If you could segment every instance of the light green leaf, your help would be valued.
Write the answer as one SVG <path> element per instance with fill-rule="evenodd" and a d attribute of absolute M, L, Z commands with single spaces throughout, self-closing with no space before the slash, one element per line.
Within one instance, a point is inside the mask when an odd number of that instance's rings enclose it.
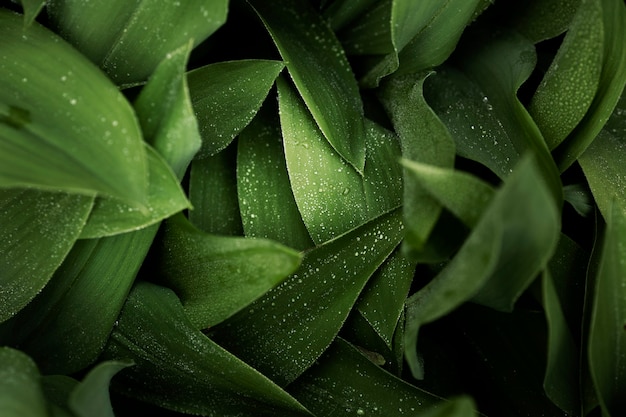
<path fill-rule="evenodd" d="M 112 83 L 91 63 L 53 33 L 36 23 L 25 29 L 20 16 L 2 9 L 0 13 L 0 114 L 0 187 L 33 187 L 94 195 L 100 193 L 117 197 L 137 206 L 144 202 L 147 186 L 147 164 L 140 130 L 130 105 Z"/>
<path fill-rule="evenodd" d="M 111 378 L 120 371 L 127 367 L 132 366 L 132 362 L 116 361 L 106 361 L 99 364 L 89 371 L 83 380 L 74 388 L 69 397 L 68 402 L 69 408 L 75 413 L 77 417 L 115 417 L 109 396 L 109 386 Z"/>
<path fill-rule="evenodd" d="M 183 210 L 191 207 L 184 192 L 171 168 L 158 152 L 146 144 L 146 150 L 149 172 L 148 195 L 145 208 L 141 209 L 131 206 L 118 199 L 102 197 L 96 199 L 93 209 L 80 237 L 84 239 L 103 237 L 134 231 L 150 226 Z"/>
<path fill-rule="evenodd" d="M 455 146 L 450 134 L 445 126 L 424 100 L 423 93 L 423 83 L 429 73 L 392 77 L 387 84 L 383 87 L 381 99 L 401 140 L 403 158 L 443 167 L 451 168 L 454 164 L 455 154 Z M 405 172 L 404 190 L 403 197 L 405 222 L 407 229 L 406 242 L 419 251 L 423 248 L 438 219 L 441 212 L 441 204 L 424 189 L 419 182 Z"/>
<path fill-rule="evenodd" d="M 559 220 L 557 211 L 532 159 L 523 159 L 503 187 L 497 192 L 484 212 L 480 220 L 457 254 L 436 277 L 407 300 L 406 334 L 405 339 L 407 360 L 415 377 L 423 377 L 423 372 L 416 355 L 416 340 L 420 326 L 433 321 L 452 311 L 463 303 L 470 300 L 500 310 L 511 310 L 516 300 L 546 264 L 556 245 L 559 228 Z"/>
<path fill-rule="evenodd" d="M 19 0 L 22 5 L 24 13 L 24 26 L 27 27 L 31 25 L 35 20 L 45 5 L 47 0 Z"/>
<path fill-rule="evenodd" d="M 363 173 L 365 162 L 365 131 L 363 109 L 357 83 L 340 43 L 321 16 L 306 2 L 298 0 L 284 0 L 279 3 L 255 0 L 248 0 L 265 24 L 277 47 L 298 90 L 319 128 L 334 150 L 359 172 Z"/>
<path fill-rule="evenodd" d="M 237 174 L 237 191 L 245 235 L 251 237 L 259 237 L 275 240 L 287 246 L 300 250 L 308 249 L 314 245 L 304 224 L 291 190 L 278 120 L 270 119 L 269 112 L 261 110 L 247 128 L 243 130 L 238 139 Z"/>
<path fill-rule="evenodd" d="M 242 60 L 222 62 L 208 65 L 191 71 L 187 75 L 191 100 L 198 122 L 203 143 L 196 158 L 204 158 L 214 155 L 225 148 L 233 139 L 253 118 L 265 99 L 276 78 L 285 66 L 282 62 L 269 60 Z"/>
<path fill-rule="evenodd" d="M 135 398 L 173 410 L 188 414 L 224 416 L 249 415 L 272 417 L 277 415 L 304 416 L 311 415 L 302 405 L 260 373 L 220 347 L 195 328 L 188 320 L 179 301 L 171 290 L 141 281 L 134 288 L 127 301 L 102 359 L 131 359 L 136 365 L 121 371 L 113 381 L 113 387 Z"/>
<path fill-rule="evenodd" d="M 353 416 L 383 416 L 387 417 L 406 416 L 422 416 L 427 409 L 443 407 L 447 408 L 443 399 L 413 386 L 393 376 L 374 364 L 353 346 L 341 338 L 337 338 L 316 364 L 288 388 L 289 392 L 302 402 L 307 408 L 317 415 L 326 417 Z"/>
<path fill-rule="evenodd" d="M 93 198 L 74 194 L 52 193 L 29 189 L 0 189 L 0 322 L 7 320 L 25 306 L 46 284 L 71 249 L 86 221 L 93 203 Z"/>
<path fill-rule="evenodd" d="M 368 155 L 368 162 L 362 176 L 332 149 L 322 135 L 302 101 L 284 80 L 278 80 L 280 116 L 287 167 L 293 193 L 304 222 L 314 242 L 321 243 L 337 236 L 401 204 L 401 188 L 402 180 L 397 160 L 400 155 L 400 149 L 396 137 L 390 132 L 372 122 L 367 121 L 365 139 Z"/>
<path fill-rule="evenodd" d="M 2 346 L 0 349 L 0 414 L 4 417 L 48 417 L 46 405 L 41 386 L 40 375 L 36 365 L 27 355 L 17 350 L 7 347 Z"/>
<path fill-rule="evenodd" d="M 112 237 L 90 240 L 79 240 L 43 291 L 21 312 L 9 323 L 13 328 L 9 340 L 31 355 L 37 361 L 43 372 L 69 374 L 81 370 L 93 363 L 101 353 L 139 270 L 159 228 L 155 225 L 137 232 L 118 235 Z"/>
<path fill-rule="evenodd" d="M 554 149 L 570 134 L 586 113 L 594 97 L 599 83 L 603 57 L 603 28 L 601 0 L 582 0 L 565 37 L 556 55 L 532 98 L 528 111 L 539 127 L 549 148 Z"/>
<path fill-rule="evenodd" d="M 215 0 L 208 2 L 201 0 L 172 1 L 116 0 L 83 2 L 82 0 L 49 0 L 48 10 L 52 23 L 63 36 L 80 51 L 102 68 L 118 85 L 142 82 L 146 80 L 168 53 L 188 43 L 191 38 L 196 46 L 218 29 L 226 20 L 228 0 Z"/>
<path fill-rule="evenodd" d="M 180 214 L 166 221 L 158 258 L 158 269 L 164 283 L 177 293 L 190 320 L 196 328 L 203 329 L 216 325 L 245 307 L 282 281 L 299 267 L 301 254 L 267 239 L 220 236 L 205 233 L 196 228 Z"/>
<path fill-rule="evenodd" d="M 437 167 L 433 165 L 422 164 L 414 161 L 403 159 L 402 163 L 407 169 L 410 175 L 417 179 L 424 189 L 429 193 L 444 207 L 450 211 L 466 225 L 471 228 L 476 225 L 494 194 L 494 189 L 488 184 L 477 177 L 462 171 Z"/>
<path fill-rule="evenodd" d="M 244 310 L 217 327 L 211 337 L 239 357 L 282 386 L 291 383 L 309 367 L 325 351 L 337 334 L 368 280 L 400 242 L 403 230 L 399 210 L 384 215 L 337 238 L 306 252 L 301 267 L 285 281 Z"/>
<path fill-rule="evenodd" d="M 189 198 L 193 207 L 189 212 L 189 220 L 197 227 L 207 233 L 226 235 L 243 235 L 243 229 L 238 200 L 236 165 L 236 148 L 234 144 L 214 156 L 195 160 L 191 163 L 189 186 Z"/>
<path fill-rule="evenodd" d="M 588 358 L 592 378 L 601 407 L 603 416 L 619 416 L 626 413 L 626 407 L 623 400 L 623 394 L 626 389 L 626 362 L 623 355 L 626 349 L 626 281 L 626 216 L 623 206 L 613 203 L 606 219 L 607 224 L 602 248 L 600 265 L 596 278 L 596 283 L 589 335 Z"/>
<path fill-rule="evenodd" d="M 563 172 L 580 157 L 595 139 L 605 124 L 618 101 L 626 84 L 626 6 L 624 2 L 609 0 L 601 0 L 602 16 L 604 30 L 603 53 L 603 59 L 599 85 L 595 96 L 586 114 L 574 130 L 553 152 L 559 168 Z"/>
<path fill-rule="evenodd" d="M 155 148 L 168 163 L 178 178 L 181 181 L 189 164 L 201 145 L 201 141 L 196 118 L 193 111 L 189 94 L 185 72 L 187 63 L 192 46 L 191 42 L 165 55 L 165 59 L 157 67 L 135 102 L 134 106 L 146 141 Z"/>

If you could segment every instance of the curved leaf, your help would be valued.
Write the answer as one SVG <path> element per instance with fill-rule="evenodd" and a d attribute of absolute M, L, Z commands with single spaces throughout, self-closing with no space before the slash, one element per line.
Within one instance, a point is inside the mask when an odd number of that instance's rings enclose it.
<path fill-rule="evenodd" d="M 24 186 L 91 194 L 99 193 L 111 195 L 139 206 L 143 203 L 147 187 L 147 164 L 140 130 L 131 107 L 119 91 L 93 64 L 54 34 L 36 23 L 24 30 L 20 16 L 1 9 L 0 14 L 0 130 L 0 187 Z"/>
<path fill-rule="evenodd" d="M 192 326 L 174 293 L 169 289 L 140 281 L 134 288 L 127 301 L 104 354 L 103 359 L 131 359 L 135 365 L 120 372 L 113 381 L 113 387 L 135 398 L 177 411 L 198 415 L 231 417 L 244 415 L 267 416 L 285 415 L 294 416 L 310 416 L 309 412 L 292 397 L 254 369 L 221 348 Z"/>
<path fill-rule="evenodd" d="M 198 122 L 203 143 L 196 158 L 206 158 L 224 149 L 233 139 L 253 118 L 265 99 L 276 78 L 285 66 L 282 62 L 269 60 L 242 60 L 236 61 L 221 62 L 205 66 L 191 71 L 187 75 L 191 100 Z"/>
<path fill-rule="evenodd" d="M 569 27 L 582 0 L 529 0 L 522 3 L 513 3 L 509 4 L 505 11 L 507 17 L 512 19 L 506 23 L 517 30 L 534 43 L 538 43 L 542 41 L 556 37 L 566 31 Z"/>
<path fill-rule="evenodd" d="M 196 46 L 218 29 L 226 20 L 228 0 L 215 0 L 208 2 L 201 0 L 172 1 L 114 0 L 85 2 L 81 0 L 50 0 L 48 6 L 49 15 L 53 23 L 66 39 L 90 59 L 106 71 L 117 84 L 128 84 L 145 81 L 154 71 L 166 54 L 188 43 L 191 38 Z"/>
<path fill-rule="evenodd" d="M 334 339 L 368 280 L 400 242 L 403 230 L 399 211 L 397 210 L 380 217 L 335 239 L 325 243 L 306 253 L 300 268 L 282 283 L 244 310 L 218 326 L 210 337 L 282 386 L 293 381 L 315 362 Z"/>
<path fill-rule="evenodd" d="M 48 417 L 46 404 L 41 386 L 40 375 L 36 365 L 28 356 L 17 350 L 6 347 L 0 347 L 0 414 L 6 417 L 21 417 L 25 416 L 34 417 Z"/>
<path fill-rule="evenodd" d="M 265 24 L 286 64 L 289 73 L 319 128 L 334 150 L 356 169 L 359 173 L 363 172 L 365 161 L 365 133 L 363 107 L 357 84 L 341 45 L 323 19 L 308 3 L 297 0 L 284 0 L 279 3 L 255 0 L 248 0 Z"/>
<path fill-rule="evenodd" d="M 93 197 L 60 193 L 52 193 L 28 189 L 0 189 L 0 323 L 14 315 L 36 296 L 46 284 L 71 249 L 85 223 L 93 203 Z"/>
<path fill-rule="evenodd" d="M 159 273 L 165 283 L 177 293 L 190 320 L 198 329 L 208 328 L 221 322 L 246 306 L 282 281 L 299 266 L 301 259 L 300 254 L 280 244 L 264 239 L 259 239 L 212 235 L 202 232 L 189 223 L 181 214 L 166 221 L 158 260 Z"/>
<path fill-rule="evenodd" d="M 24 11 L 24 26 L 28 26 L 32 24 L 35 20 L 45 5 L 47 0 L 20 0 Z"/>

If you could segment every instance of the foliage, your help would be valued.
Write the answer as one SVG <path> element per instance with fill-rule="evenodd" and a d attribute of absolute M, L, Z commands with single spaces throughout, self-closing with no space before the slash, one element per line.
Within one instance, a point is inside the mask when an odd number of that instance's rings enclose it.
<path fill-rule="evenodd" d="M 161 0 L 0 0 L 0 415 L 9 417 L 156 416 L 580 416 L 620 417 L 626 413 L 626 61 L 626 6 L 622 0 L 533 0 L 511 4 L 486 0 Z"/>

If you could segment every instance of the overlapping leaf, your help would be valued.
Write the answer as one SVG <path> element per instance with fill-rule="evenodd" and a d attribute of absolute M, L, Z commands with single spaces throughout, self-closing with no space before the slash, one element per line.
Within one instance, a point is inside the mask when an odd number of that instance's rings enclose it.
<path fill-rule="evenodd" d="M 113 386 L 136 398 L 167 408 L 190 414 L 212 416 L 231 416 L 246 415 L 273 416 L 277 415 L 306 416 L 310 414 L 301 404 L 261 374 L 221 348 L 196 329 L 188 320 L 179 301 L 171 290 L 148 283 L 138 283 L 131 293 L 121 314 L 118 325 L 114 331 L 103 358 L 134 360 L 135 365 L 120 372 L 113 382 Z"/>
<path fill-rule="evenodd" d="M 81 0 L 50 0 L 48 6 L 48 10 L 52 23 L 65 38 L 91 60 L 104 69 L 117 84 L 129 84 L 145 81 L 154 71 L 166 54 L 188 43 L 191 38 L 196 46 L 219 28 L 226 20 L 228 0 L 216 0 L 209 2 L 201 0 L 175 1 L 149 1 L 137 0 L 93 1 L 85 3 Z"/>
<path fill-rule="evenodd" d="M 339 42 L 322 18 L 308 3 L 297 0 L 288 0 L 277 3 L 255 0 L 248 0 L 265 24 L 285 62 L 290 75 L 319 128 L 334 150 L 359 172 L 362 173 L 365 165 L 365 130 L 363 112 L 363 106 L 356 81 Z"/>
<path fill-rule="evenodd" d="M 56 190 L 62 190 L 92 195 L 99 193 L 114 196 L 140 207 L 147 193 L 147 163 L 140 130 L 131 107 L 114 85 L 87 59 L 54 34 L 36 23 L 25 29 L 20 16 L 2 9 L 0 13 L 0 136 L 0 187 L 28 186 Z"/>
<path fill-rule="evenodd" d="M 42 391 L 39 372 L 35 363 L 25 354 L 17 350 L 7 347 L 0 347 L 0 412 L 3 416 L 10 417 L 20 417 L 24 416 L 41 417 L 48 417 L 45 399 Z"/>

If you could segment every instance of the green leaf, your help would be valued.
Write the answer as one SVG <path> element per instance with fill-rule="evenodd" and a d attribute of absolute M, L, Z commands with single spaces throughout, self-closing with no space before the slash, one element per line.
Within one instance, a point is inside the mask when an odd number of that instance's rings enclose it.
<path fill-rule="evenodd" d="M 145 81 L 168 53 L 188 43 L 191 38 L 196 46 L 218 29 L 226 20 L 228 0 L 215 0 L 208 3 L 202 0 L 192 0 L 155 3 L 151 1 L 136 0 L 132 1 L 120 0 L 103 2 L 97 1 L 86 3 L 81 0 L 50 0 L 48 10 L 52 23 L 63 36 L 80 51 L 102 68 L 118 85 L 135 83 Z"/>
<path fill-rule="evenodd" d="M 321 16 L 306 2 L 295 0 L 285 0 L 278 3 L 256 0 L 248 0 L 265 24 L 273 39 L 301 96 L 319 128 L 334 150 L 356 169 L 359 173 L 363 173 L 365 162 L 365 131 L 363 109 L 357 83 L 340 43 Z"/>
<path fill-rule="evenodd" d="M 591 104 L 599 85 L 603 56 L 603 24 L 600 0 L 582 0 L 565 37 L 555 57 L 532 98 L 529 111 L 542 133 L 549 148 L 553 149 L 560 144 L 582 119 Z"/>
<path fill-rule="evenodd" d="M 0 347 L 0 415 L 7 417 L 21 417 L 25 416 L 34 417 L 47 417 L 46 403 L 42 391 L 39 372 L 35 363 L 25 354 L 17 350 L 7 347 Z"/>
<path fill-rule="evenodd" d="M 622 359 L 626 348 L 626 272 L 626 248 L 624 244 L 626 237 L 626 215 L 623 207 L 617 203 L 613 203 L 606 219 L 607 224 L 602 248 L 600 265 L 596 278 L 596 283 L 589 335 L 588 357 L 591 374 L 595 388 L 602 410 L 603 416 L 620 416 L 626 412 L 626 406 L 623 400 L 623 393 L 626 388 L 626 362 Z"/>
<path fill-rule="evenodd" d="M 302 250 L 310 248 L 314 245 L 304 224 L 291 190 L 278 120 L 270 119 L 268 112 L 261 111 L 248 127 L 241 132 L 238 141 L 237 170 L 237 192 L 245 236 L 272 239 L 295 249 Z"/>
<path fill-rule="evenodd" d="M 337 338 L 316 364 L 288 388 L 289 392 L 316 415 L 330 417 L 351 415 L 362 416 L 422 416 L 426 409 L 446 407 L 445 400 L 412 386 L 388 373 L 374 364 L 354 347 L 341 338 Z"/>
<path fill-rule="evenodd" d="M 196 118 L 194 114 L 189 94 L 185 72 L 187 63 L 192 46 L 191 42 L 165 55 L 165 59 L 157 67 L 135 102 L 134 106 L 146 141 L 155 148 L 168 163 L 178 178 L 181 181 L 189 164 L 200 147 L 201 141 Z"/>
<path fill-rule="evenodd" d="M 189 321 L 174 293 L 169 289 L 141 282 L 135 286 L 128 299 L 104 354 L 103 359 L 131 359 L 136 365 L 121 371 L 113 381 L 113 387 L 135 398 L 183 413 L 206 415 L 233 416 L 239 415 L 274 416 L 278 415 L 301 416 L 310 415 L 304 407 L 263 375 L 220 347 L 196 329 Z"/>
<path fill-rule="evenodd" d="M 227 349 L 269 377 L 281 386 L 289 384 L 313 364 L 334 339 L 368 280 L 400 242 L 403 230 L 399 210 L 384 215 L 337 238 L 306 252 L 301 267 L 282 283 L 244 310 L 217 327 L 211 337 Z"/>
<path fill-rule="evenodd" d="M 377 3 L 377 0 L 335 0 L 323 11 L 323 16 L 328 22 L 333 31 L 337 32 L 356 18 L 365 13 L 373 6 Z"/>
<path fill-rule="evenodd" d="M 25 29 L 19 16 L 3 9 L 0 13 L 0 47 L 2 54 L 0 67 L 0 187 L 33 187 L 94 195 L 98 193 L 114 196 L 138 206 L 144 202 L 147 186 L 147 169 L 145 153 L 140 130 L 131 107 L 114 85 L 91 63 L 53 33 L 36 23 Z"/>
<path fill-rule="evenodd" d="M 466 172 L 429 165 L 403 159 L 402 163 L 407 169 L 410 175 L 417 179 L 423 188 L 430 194 L 444 207 L 450 211 L 466 225 L 471 228 L 476 225 L 494 194 L 494 190 L 489 184 Z"/>
<path fill-rule="evenodd" d="M 608 0 L 601 0 L 602 16 L 604 30 L 603 59 L 598 89 L 589 109 L 574 131 L 554 150 L 553 154 L 560 170 L 564 171 L 580 157 L 595 139 L 603 127 L 617 103 L 626 84 L 626 6 L 623 2 Z"/>
<path fill-rule="evenodd" d="M 512 3 L 507 6 L 505 11 L 508 25 L 518 31 L 534 43 L 536 44 L 542 41 L 553 38 L 563 33 L 569 28 L 572 21 L 582 0 L 529 0 L 522 3 Z"/>
<path fill-rule="evenodd" d="M 46 284 L 71 249 L 86 221 L 93 202 L 93 197 L 61 193 L 52 193 L 29 189 L 0 189 L 0 322 L 7 320 L 25 306 Z"/>
<path fill-rule="evenodd" d="M 227 235 L 243 235 L 243 229 L 238 200 L 236 166 L 236 146 L 231 146 L 213 156 L 192 161 L 190 172 L 189 189 L 189 198 L 193 207 L 189 212 L 189 219 L 195 226 L 207 233 Z"/>
<path fill-rule="evenodd" d="M 77 417 L 69 410 L 68 403 L 68 399 L 71 393 L 80 382 L 75 379 L 65 375 L 44 375 L 41 379 L 43 391 L 51 410 L 50 413 L 51 417 Z"/>
<path fill-rule="evenodd" d="M 99 364 L 89 371 L 85 377 L 73 390 L 70 395 L 68 400 L 69 408 L 75 413 L 77 417 L 115 417 L 109 396 L 109 384 L 112 377 L 123 369 L 132 366 L 132 362 L 114 361 L 107 361 Z"/>
<path fill-rule="evenodd" d="M 84 239 L 104 237 L 138 230 L 157 223 L 185 209 L 190 208 L 190 204 L 174 173 L 165 160 L 153 148 L 145 144 L 149 171 L 148 193 L 145 208 L 141 209 L 132 206 L 118 199 L 102 197 L 96 199 L 93 209 L 80 237 Z"/>
<path fill-rule="evenodd" d="M 282 281 L 298 268 L 302 257 L 299 253 L 270 240 L 213 235 L 202 232 L 189 223 L 181 214 L 166 221 L 158 258 L 158 270 L 164 282 L 177 293 L 190 320 L 196 328 L 203 329 L 216 325 L 245 307 Z"/>
<path fill-rule="evenodd" d="M 203 143 L 196 158 L 204 158 L 214 155 L 225 148 L 233 139 L 253 118 L 265 99 L 276 78 L 285 66 L 282 62 L 269 60 L 240 60 L 236 61 L 221 62 L 205 66 L 191 71 L 187 75 L 191 100 L 198 122 Z"/>
<path fill-rule="evenodd" d="M 436 277 L 407 300 L 406 334 L 405 339 L 407 360 L 414 375 L 421 378 L 423 373 L 416 356 L 416 339 L 420 327 L 442 317 L 469 300 L 497 309 L 510 311 L 516 300 L 546 264 L 556 245 L 559 228 L 559 217 L 547 189 L 541 181 L 533 160 L 529 158 L 523 160 L 502 188 L 495 195 L 476 226 L 457 254 Z"/>
<path fill-rule="evenodd" d="M 47 0 L 19 0 L 22 5 L 24 13 L 24 26 L 27 27 L 31 25 L 35 20 L 45 5 Z"/>
<path fill-rule="evenodd" d="M 362 176 L 332 149 L 322 135 L 304 104 L 286 82 L 278 80 L 280 117 L 283 136 L 283 144 L 292 191 L 305 224 L 314 242 L 321 243 L 337 236 L 401 204 L 401 176 L 397 160 L 400 155 L 400 149 L 395 136 L 390 132 L 372 122 L 367 121 L 365 138 L 368 155 L 368 163 Z"/>
<path fill-rule="evenodd" d="M 91 240 L 79 240 L 43 291 L 21 312 L 10 323 L 13 329 L 9 340 L 31 355 L 45 373 L 60 373 L 67 374 L 79 371 L 93 363 L 101 353 L 133 283 L 158 229 L 156 225 L 140 231 L 111 237 Z"/>
<path fill-rule="evenodd" d="M 455 153 L 455 146 L 450 134 L 445 126 L 424 100 L 423 93 L 423 83 L 429 73 L 393 77 L 383 88 L 381 98 L 401 141 L 403 158 L 409 159 L 433 165 L 451 168 L 454 163 Z M 404 204 L 404 216 L 407 229 L 406 241 L 418 250 L 422 249 L 429 237 L 441 212 L 441 204 L 424 189 L 421 184 L 410 176 L 405 171 L 403 200 Z"/>

